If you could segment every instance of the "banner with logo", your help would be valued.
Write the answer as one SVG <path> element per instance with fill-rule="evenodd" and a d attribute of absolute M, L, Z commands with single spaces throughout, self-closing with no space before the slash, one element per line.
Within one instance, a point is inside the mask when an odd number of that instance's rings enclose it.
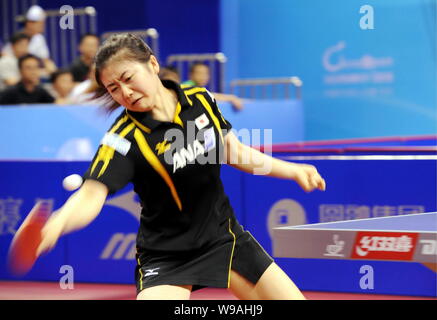
<path fill-rule="evenodd" d="M 408 214 L 422 212 L 437 211 L 434 195 L 437 191 L 435 184 L 436 169 L 435 161 L 423 160 L 408 161 L 330 160 L 304 161 L 315 165 L 327 181 L 327 191 L 305 193 L 294 182 L 243 173 L 227 166 L 222 166 L 222 179 L 239 221 L 245 229 L 249 230 L 267 251 L 272 254 L 271 232 L 273 228 L 280 226 Z M 37 261 L 33 270 L 22 280 L 43 280 L 58 281 L 62 277 L 61 268 L 68 266 L 73 269 L 75 282 L 133 283 L 135 260 L 135 243 L 139 222 L 139 202 L 130 185 L 108 198 L 102 211 L 94 221 L 84 229 L 61 238 L 54 250 Z M 62 178 L 75 173 L 81 174 L 88 168 L 89 162 L 11 162 L 1 161 L 0 166 L 2 181 L 0 185 L 0 254 L 3 262 L 0 266 L 0 279 L 16 279 L 7 271 L 6 260 L 7 252 L 13 235 L 37 200 L 44 199 L 51 202 L 54 210 L 59 208 L 72 193 L 62 189 Z M 277 262 L 303 290 L 322 290 L 362 292 L 354 279 L 359 276 L 358 271 L 363 265 L 363 261 L 346 261 L 276 258 Z M 421 264 L 379 261 L 372 261 L 371 265 L 377 267 L 378 275 L 384 278 L 373 293 L 418 294 L 430 295 L 433 287 L 429 284 L 436 273 Z M 396 280 L 407 272 L 410 276 L 402 283 Z M 300 242 L 289 244 L 295 246 L 306 245 Z M 331 242 L 335 245 L 334 239 L 326 239 Z"/>

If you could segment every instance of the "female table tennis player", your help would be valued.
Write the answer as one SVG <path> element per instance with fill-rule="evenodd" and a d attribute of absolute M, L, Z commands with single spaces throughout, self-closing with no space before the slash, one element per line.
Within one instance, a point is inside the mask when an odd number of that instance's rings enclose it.
<path fill-rule="evenodd" d="M 140 39 L 130 34 L 119 34 L 111 37 L 100 48 L 95 59 L 95 75 L 102 94 L 106 94 L 112 102 L 107 106 L 111 111 L 121 105 L 124 109 L 105 136 L 88 170 L 84 175 L 84 183 L 50 219 L 43 230 L 43 238 L 37 254 L 49 251 L 61 235 L 83 228 L 94 220 L 103 207 L 106 197 L 132 182 L 142 204 L 140 226 L 137 237 L 137 265 L 135 272 L 138 299 L 188 299 L 192 290 L 210 286 L 230 289 L 235 296 L 241 299 L 304 299 L 302 293 L 264 250 L 249 232 L 244 230 L 236 219 L 220 179 L 220 164 L 224 162 L 240 170 L 251 173 L 259 167 L 270 167 L 269 176 L 293 180 L 308 193 L 316 189 L 325 190 L 325 181 L 313 166 L 288 162 L 275 159 L 241 143 L 230 130 L 231 124 L 223 118 L 213 97 L 206 89 L 198 87 L 184 88 L 172 81 L 161 81 L 158 76 L 160 67 L 150 48 Z"/>

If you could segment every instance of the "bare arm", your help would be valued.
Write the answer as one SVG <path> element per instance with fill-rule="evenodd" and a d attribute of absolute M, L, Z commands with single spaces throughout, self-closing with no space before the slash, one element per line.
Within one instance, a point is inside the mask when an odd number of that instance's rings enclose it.
<path fill-rule="evenodd" d="M 54 212 L 45 226 L 42 231 L 42 237 L 43 239 L 38 249 L 37 253 L 38 257 L 42 253 L 50 250 L 54 247 L 60 236 L 64 235 L 83 228 L 90 224 L 99 214 L 105 202 L 108 192 L 107 187 L 102 183 L 92 180 L 86 180 L 80 189 L 71 196 L 61 208 Z"/>
<path fill-rule="evenodd" d="M 225 137 L 225 155 L 226 163 L 231 166 L 242 171 L 253 174 L 263 175 L 296 181 L 307 193 L 317 188 L 324 191 L 326 188 L 325 180 L 320 175 L 315 167 L 311 165 L 294 163 L 276 159 L 259 151 L 241 143 L 231 131 Z"/>
<path fill-rule="evenodd" d="M 235 110 L 242 110 L 243 108 L 243 100 L 234 95 L 230 94 L 214 93 L 213 94 L 214 96 L 217 101 L 221 101 L 230 102 Z"/>

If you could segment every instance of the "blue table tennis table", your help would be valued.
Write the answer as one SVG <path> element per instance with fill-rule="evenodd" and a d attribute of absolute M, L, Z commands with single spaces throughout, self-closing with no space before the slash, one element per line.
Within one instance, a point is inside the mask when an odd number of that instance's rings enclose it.
<path fill-rule="evenodd" d="M 406 215 L 344 221 L 281 227 L 273 229 L 273 253 L 275 257 L 322 259 L 376 260 L 414 262 L 422 263 L 436 271 L 437 257 L 437 212 Z"/>

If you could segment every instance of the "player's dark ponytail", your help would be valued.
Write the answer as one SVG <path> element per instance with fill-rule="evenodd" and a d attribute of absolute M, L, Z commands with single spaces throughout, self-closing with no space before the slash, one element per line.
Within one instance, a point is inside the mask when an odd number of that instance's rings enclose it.
<path fill-rule="evenodd" d="M 128 60 L 143 63 L 149 62 L 150 58 L 153 53 L 149 46 L 140 38 L 130 33 L 121 33 L 110 36 L 102 45 L 99 49 L 94 59 L 95 75 L 95 79 L 98 85 L 94 98 L 106 97 L 108 102 L 106 106 L 109 112 L 111 112 L 119 107 L 120 105 L 112 99 L 101 81 L 100 77 L 102 69 L 106 66 L 108 62 L 120 59 L 124 61 Z"/>

